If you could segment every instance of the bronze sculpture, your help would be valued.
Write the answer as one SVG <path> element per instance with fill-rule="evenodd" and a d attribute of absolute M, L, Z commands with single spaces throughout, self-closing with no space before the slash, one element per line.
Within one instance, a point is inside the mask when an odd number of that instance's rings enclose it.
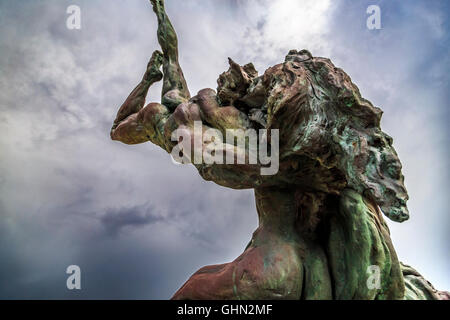
<path fill-rule="evenodd" d="M 401 164 L 392 145 L 392 138 L 380 130 L 381 110 L 362 97 L 358 89 L 344 71 L 335 67 L 329 59 L 314 57 L 306 50 L 290 50 L 284 62 L 268 69 L 260 77 L 251 63 L 242 67 L 230 59 L 230 69 L 219 76 L 217 92 L 205 88 L 192 98 L 178 61 L 177 36 L 165 11 L 163 0 L 151 0 L 158 22 L 158 40 L 162 49 L 153 53 L 142 80 L 129 96 L 119 110 L 111 131 L 111 138 L 127 144 L 134 144 L 150 141 L 171 153 L 178 141 L 173 139 L 173 133 L 180 129 L 194 134 L 194 122 L 201 122 L 201 133 L 213 128 L 225 135 L 226 130 L 266 129 L 279 131 L 279 169 L 272 175 L 261 175 L 262 163 L 227 164 L 221 163 L 193 163 L 203 178 L 234 189 L 254 188 L 259 220 L 259 225 L 245 251 L 231 263 L 204 267 L 196 272 L 174 295 L 173 299 L 449 299 L 448 293 L 438 291 L 413 269 L 398 261 L 382 212 L 393 221 L 401 222 L 409 218 L 406 202 L 408 198 L 401 172 Z M 150 86 L 163 79 L 161 103 L 150 103 L 144 107 L 146 95 Z M 243 148 L 230 141 L 217 141 L 223 148 L 243 155 L 247 161 L 251 156 L 248 137 Z M 378 267 L 380 283 L 375 288 L 368 285 L 368 267 Z M 200 149 L 208 148 L 203 140 Z"/>

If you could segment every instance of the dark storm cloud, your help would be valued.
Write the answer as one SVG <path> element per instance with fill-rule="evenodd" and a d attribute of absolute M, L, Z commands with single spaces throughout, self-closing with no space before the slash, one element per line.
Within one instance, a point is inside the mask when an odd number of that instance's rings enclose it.
<path fill-rule="evenodd" d="M 144 205 L 129 207 L 110 209 L 106 210 L 106 213 L 102 216 L 100 220 L 106 229 L 107 233 L 113 236 L 117 235 L 119 231 L 123 228 L 131 226 L 135 227 L 152 223 L 157 222 L 162 220 L 162 218 L 154 215 L 152 207 L 147 204 Z"/>

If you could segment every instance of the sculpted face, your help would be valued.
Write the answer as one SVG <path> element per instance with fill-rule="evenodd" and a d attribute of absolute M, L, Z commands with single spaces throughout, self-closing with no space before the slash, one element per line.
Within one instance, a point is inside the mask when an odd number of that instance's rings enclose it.
<path fill-rule="evenodd" d="M 368 179 L 371 183 L 369 184 L 372 195 L 384 213 L 391 219 L 395 221 L 403 221 L 408 219 L 409 215 L 406 203 L 408 199 L 408 195 L 404 183 L 404 178 L 401 171 L 402 166 L 395 150 L 392 145 L 392 138 L 388 135 L 384 133 L 380 133 L 370 138 L 370 145 L 371 160 L 367 163 L 365 172 L 367 173 Z"/>

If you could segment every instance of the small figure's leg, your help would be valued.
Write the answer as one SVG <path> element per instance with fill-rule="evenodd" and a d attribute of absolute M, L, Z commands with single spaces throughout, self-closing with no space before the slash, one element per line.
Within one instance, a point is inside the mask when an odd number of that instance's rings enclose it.
<path fill-rule="evenodd" d="M 156 82 L 160 81 L 162 78 L 162 74 L 160 70 L 161 65 L 163 60 L 161 51 L 154 51 L 150 60 L 147 66 L 147 69 L 141 81 L 130 94 L 120 108 L 118 112 L 115 120 L 113 124 L 112 131 L 118 126 L 120 122 L 127 118 L 129 116 L 138 112 L 144 105 L 146 96 L 151 85 Z"/>
<path fill-rule="evenodd" d="M 119 123 L 117 127 L 111 131 L 111 138 L 114 140 L 120 141 L 126 144 L 137 144 L 149 141 L 159 146 L 167 151 L 170 150 L 166 144 L 164 133 L 164 126 L 170 115 L 168 109 L 164 106 L 158 103 L 150 103 L 138 112 L 131 115 Z"/>
<path fill-rule="evenodd" d="M 164 76 L 161 103 L 166 106 L 172 111 L 180 104 L 189 100 L 190 94 L 181 68 L 178 59 L 178 42 L 176 33 L 164 9 L 164 0 L 150 0 L 158 19 L 158 32 L 157 30 L 158 41 L 163 51 L 164 56 L 163 69 Z"/>
<path fill-rule="evenodd" d="M 151 85 L 156 82 L 161 80 L 163 75 L 160 70 L 163 58 L 162 53 L 155 50 L 147 66 L 147 69 L 142 80 L 131 93 L 121 107 L 118 112 L 110 133 L 112 139 L 120 141 L 127 144 L 133 144 L 142 143 L 150 140 L 156 144 L 161 145 L 161 139 L 159 131 L 161 127 L 159 122 L 164 121 L 168 115 L 168 109 L 158 103 L 152 103 L 143 108 L 146 96 Z"/>

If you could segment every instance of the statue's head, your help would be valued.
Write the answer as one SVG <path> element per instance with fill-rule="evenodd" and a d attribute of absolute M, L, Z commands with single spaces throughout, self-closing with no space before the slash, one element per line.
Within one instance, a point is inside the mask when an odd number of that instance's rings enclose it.
<path fill-rule="evenodd" d="M 269 127 L 289 128 L 289 132 L 279 134 L 288 141 L 285 152 L 303 154 L 318 160 L 322 166 L 335 167 L 345 175 L 347 185 L 360 192 L 377 203 L 386 216 L 395 221 L 403 221 L 409 218 L 406 202 L 408 197 L 401 171 L 402 166 L 393 145 L 393 139 L 379 128 L 382 111 L 363 98 L 357 87 L 343 70 L 335 67 L 329 59 L 314 57 L 306 50 L 298 52 L 291 50 L 287 56 L 282 69 L 272 73 L 269 96 L 274 96 L 279 88 L 273 81 L 285 87 L 282 97 L 269 105 Z M 279 103 L 292 101 L 297 99 L 299 103 L 290 103 L 289 106 L 281 107 Z M 283 79 L 282 74 L 286 75 Z"/>
<path fill-rule="evenodd" d="M 351 187 L 375 202 L 390 219 L 401 222 L 409 218 L 406 202 L 408 197 L 401 171 L 402 166 L 393 145 L 392 138 L 380 129 L 382 111 L 363 98 L 358 89 L 343 70 L 335 67 L 329 59 L 314 57 L 306 50 L 291 50 L 287 56 L 285 62 L 267 69 L 263 76 L 258 77 L 253 65 L 239 66 L 230 59 L 230 69 L 219 77 L 218 94 L 221 104 L 243 104 L 250 108 L 257 106 L 266 113 L 266 129 L 279 129 L 280 145 L 280 175 L 286 175 L 284 180 L 295 184 L 303 174 L 340 176 L 343 182 L 339 188 Z M 322 181 L 333 180 L 333 177 L 324 176 Z M 293 158 L 297 163 L 292 165 Z M 298 168 L 294 172 L 292 167 Z"/>

